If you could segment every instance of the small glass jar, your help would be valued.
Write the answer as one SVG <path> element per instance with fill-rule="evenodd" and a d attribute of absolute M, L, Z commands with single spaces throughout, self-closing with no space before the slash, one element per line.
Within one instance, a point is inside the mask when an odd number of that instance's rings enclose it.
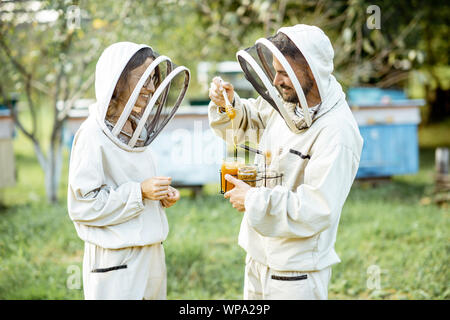
<path fill-rule="evenodd" d="M 282 185 L 283 174 L 278 172 L 274 170 L 267 170 L 265 171 L 261 171 L 258 177 L 256 187 L 262 187 L 273 188 L 278 185 Z"/>
<path fill-rule="evenodd" d="M 247 165 L 240 167 L 238 170 L 238 179 L 243 181 L 250 185 L 252 187 L 256 187 L 257 175 L 257 167 L 253 165 Z"/>
<path fill-rule="evenodd" d="M 234 185 L 226 180 L 225 177 L 226 174 L 230 174 L 236 178 L 238 177 L 238 169 L 246 164 L 242 158 L 228 158 L 223 161 L 220 172 L 221 176 L 221 193 L 225 193 L 230 190 L 234 189 Z"/>

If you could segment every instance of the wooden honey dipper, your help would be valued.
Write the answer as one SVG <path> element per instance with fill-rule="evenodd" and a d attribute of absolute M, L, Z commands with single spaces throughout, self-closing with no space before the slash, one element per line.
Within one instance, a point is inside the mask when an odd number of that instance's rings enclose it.
<path fill-rule="evenodd" d="M 226 106 L 225 105 L 225 110 L 229 118 L 232 120 L 235 118 L 236 114 L 234 107 L 233 107 L 228 98 L 228 96 L 225 89 L 224 89 L 222 85 L 223 81 L 220 77 L 220 86 L 219 88 L 224 98 Z"/>

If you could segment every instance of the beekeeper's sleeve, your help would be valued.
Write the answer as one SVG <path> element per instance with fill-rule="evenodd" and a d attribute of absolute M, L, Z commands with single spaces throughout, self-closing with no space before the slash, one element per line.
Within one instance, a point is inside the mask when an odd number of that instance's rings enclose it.
<path fill-rule="evenodd" d="M 236 113 L 233 123 L 225 112 L 220 112 L 218 106 L 211 102 L 208 107 L 209 124 L 216 135 L 227 141 L 231 141 L 233 134 L 235 135 L 237 144 L 241 144 L 247 141 L 258 143 L 267 124 L 267 122 L 274 110 L 261 96 L 256 99 L 241 99 L 236 92 L 234 95 L 234 106 Z"/>
<path fill-rule="evenodd" d="M 135 217 L 140 214 L 144 207 L 140 186 L 140 182 L 129 181 L 114 187 L 107 185 L 104 180 L 104 170 L 101 153 L 101 146 L 95 145 L 88 135 L 80 134 L 74 142 L 69 172 L 69 196 L 68 207 L 69 215 L 73 221 L 88 226 L 101 227 L 123 223 Z"/>
<path fill-rule="evenodd" d="M 245 204 L 246 211 L 243 219 L 248 219 L 248 224 L 263 236 L 297 238 L 310 237 L 321 232 L 336 222 L 352 184 L 359 164 L 359 159 L 349 147 L 341 144 L 337 144 L 330 148 L 324 143 L 321 148 L 313 153 L 306 167 L 304 177 L 304 183 L 298 186 L 295 193 L 280 185 L 272 189 L 262 187 L 258 188 L 251 188 L 246 195 Z"/>

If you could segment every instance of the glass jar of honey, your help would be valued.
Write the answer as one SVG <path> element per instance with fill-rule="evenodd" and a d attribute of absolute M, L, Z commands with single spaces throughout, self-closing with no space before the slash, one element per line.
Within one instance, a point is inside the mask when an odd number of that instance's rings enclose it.
<path fill-rule="evenodd" d="M 221 193 L 225 193 L 230 190 L 234 189 L 234 185 L 226 180 L 225 177 L 226 174 L 230 174 L 236 178 L 238 178 L 238 169 L 243 166 L 245 165 L 245 163 L 243 159 L 239 158 L 231 158 L 229 159 L 225 159 L 222 164 L 221 169 Z"/>
<path fill-rule="evenodd" d="M 245 182 L 252 187 L 256 187 L 257 171 L 257 167 L 252 165 L 246 165 L 239 168 L 238 169 L 238 179 L 243 181 Z"/>

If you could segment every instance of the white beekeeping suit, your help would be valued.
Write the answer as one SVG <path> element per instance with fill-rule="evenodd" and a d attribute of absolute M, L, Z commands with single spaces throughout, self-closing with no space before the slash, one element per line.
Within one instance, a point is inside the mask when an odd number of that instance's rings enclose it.
<path fill-rule="evenodd" d="M 166 295 L 166 273 L 164 253 L 162 245 L 168 234 L 168 222 L 160 201 L 143 198 L 140 183 L 146 179 L 157 175 L 154 159 L 148 146 L 173 116 L 185 94 L 189 80 L 189 70 L 183 67 L 176 67 L 167 56 L 159 56 L 153 51 L 151 63 L 138 81 L 117 121 L 113 122 L 109 121 L 107 115 L 116 85 L 127 63 L 141 49 L 150 47 L 129 42 L 118 42 L 106 48 L 100 57 L 96 66 L 96 78 L 95 83 L 96 103 L 90 107 L 89 117 L 83 123 L 75 135 L 71 152 L 68 187 L 68 213 L 74 224 L 79 237 L 86 242 L 83 264 L 83 279 L 85 299 L 164 299 Z M 158 84 L 149 100 L 146 108 L 139 115 L 131 111 L 139 96 L 141 89 L 150 79 Z M 127 133 L 123 128 L 130 123 L 134 130 L 132 134 Z"/>
<path fill-rule="evenodd" d="M 305 90 L 308 86 L 304 79 L 299 79 L 287 59 L 268 37 L 257 40 L 255 46 L 238 52 L 237 58 L 246 76 L 260 95 L 257 99 L 241 99 L 235 92 L 234 99 L 236 114 L 234 121 L 239 144 L 244 143 L 246 137 L 256 136 L 259 150 L 270 150 L 273 156 L 271 167 L 284 174 L 282 184 L 273 188 L 260 187 L 248 189 L 245 199 L 245 213 L 243 217 L 239 237 L 239 245 L 247 251 L 244 297 L 250 299 L 326 299 L 328 282 L 331 275 L 331 265 L 341 262 L 334 248 L 341 211 L 357 172 L 363 143 L 357 124 L 346 101 L 341 87 L 332 74 L 334 51 L 328 38 L 320 28 L 306 25 L 298 25 L 279 29 L 278 33 L 284 34 L 298 51 L 302 53 L 311 71 L 318 90 L 320 101 L 314 105 L 308 105 Z M 274 84 L 275 72 L 273 64 L 274 57 L 281 64 L 292 83 L 297 96 L 296 103 L 283 99 L 281 88 Z M 226 138 L 226 131 L 232 128 L 229 118 L 211 101 L 209 108 L 210 125 L 217 135 Z M 257 164 L 263 163 L 263 156 L 257 155 L 255 159 Z"/>

